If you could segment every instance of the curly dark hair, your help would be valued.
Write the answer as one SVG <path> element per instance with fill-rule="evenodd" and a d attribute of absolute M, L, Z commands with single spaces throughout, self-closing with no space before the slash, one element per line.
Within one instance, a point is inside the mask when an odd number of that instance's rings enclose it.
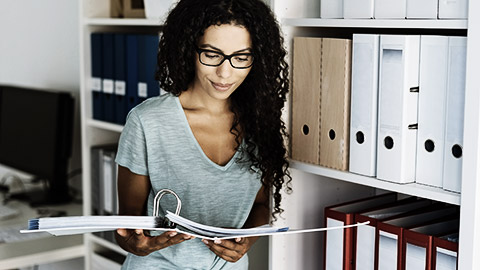
<path fill-rule="evenodd" d="M 197 42 L 207 28 L 212 25 L 233 24 L 245 27 L 251 36 L 254 63 L 248 75 L 244 81 L 231 96 L 231 109 L 235 116 L 231 131 L 236 137 L 238 146 L 241 135 L 247 145 L 243 151 L 251 162 L 251 168 L 259 168 L 261 172 L 261 180 L 266 189 L 274 197 L 274 203 L 272 216 L 276 220 L 276 216 L 284 211 L 280 206 L 282 197 L 280 191 L 284 186 L 289 193 L 291 178 L 288 171 L 287 151 L 284 140 L 287 136 L 286 127 L 281 118 L 282 110 L 284 106 L 289 88 L 288 65 L 285 59 L 286 51 L 283 45 L 284 41 L 278 24 L 270 8 L 260 0 L 181 0 L 170 12 L 163 27 L 162 34 L 159 45 L 157 79 L 164 90 L 178 96 L 185 91 L 193 80 L 195 75 L 195 58 Z"/>

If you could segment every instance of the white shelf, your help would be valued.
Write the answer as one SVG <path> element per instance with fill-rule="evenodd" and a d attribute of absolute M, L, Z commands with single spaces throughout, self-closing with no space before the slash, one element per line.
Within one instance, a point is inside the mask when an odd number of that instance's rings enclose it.
<path fill-rule="evenodd" d="M 160 27 L 162 23 L 158 20 L 154 19 L 146 19 L 142 18 L 134 19 L 109 18 L 108 18 L 87 18 L 83 20 L 83 24 L 85 25 L 96 26 L 153 26 Z"/>
<path fill-rule="evenodd" d="M 87 119 L 86 123 L 88 126 L 97 128 L 111 131 L 120 133 L 121 132 L 122 132 L 124 126 L 122 125 L 107 122 L 91 119 Z"/>
<path fill-rule="evenodd" d="M 348 172 L 331 169 L 315 165 L 292 160 L 290 160 L 290 167 L 296 169 L 313 174 L 357 184 L 363 185 L 386 190 L 397 192 L 404 194 L 426 198 L 451 204 L 460 205 L 460 194 L 443 190 L 444 189 L 414 183 L 406 184 L 400 184 L 381 180 L 371 177 L 356 174 Z"/>
<path fill-rule="evenodd" d="M 282 20 L 282 24 L 286 26 L 303 27 L 337 27 L 360 28 L 382 28 L 415 29 L 456 29 L 458 30 L 467 29 L 468 20 L 412 20 L 414 19 L 406 20 L 392 20 L 370 19 L 332 19 L 310 18 L 286 18 Z"/>

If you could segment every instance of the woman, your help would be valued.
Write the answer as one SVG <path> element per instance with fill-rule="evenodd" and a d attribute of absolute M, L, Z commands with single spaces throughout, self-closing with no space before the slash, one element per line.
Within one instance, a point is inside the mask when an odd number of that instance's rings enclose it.
<path fill-rule="evenodd" d="M 286 54 L 278 25 L 270 9 L 261 0 L 181 0 L 167 17 L 159 46 L 157 78 L 166 94 L 146 100 L 130 112 L 120 139 L 117 161 L 119 168 L 118 176 L 119 210 L 121 215 L 152 215 L 153 195 L 160 189 L 167 188 L 176 192 L 182 201 L 181 215 L 196 222 L 219 227 L 247 228 L 267 224 L 270 216 L 269 195 L 273 196 L 273 218 L 280 213 L 281 190 L 290 180 L 284 144 L 285 127 L 281 115 L 289 85 L 287 64 L 284 59 Z M 257 239 L 253 237 L 211 242 L 192 238 L 186 235 L 168 232 L 155 236 L 146 236 L 142 230 L 130 230 L 118 229 L 116 237 L 120 246 L 129 252 L 123 269 L 248 269 L 248 258 L 245 254 Z M 161 202 L 162 209 L 174 211 L 177 201 L 166 195 Z"/>

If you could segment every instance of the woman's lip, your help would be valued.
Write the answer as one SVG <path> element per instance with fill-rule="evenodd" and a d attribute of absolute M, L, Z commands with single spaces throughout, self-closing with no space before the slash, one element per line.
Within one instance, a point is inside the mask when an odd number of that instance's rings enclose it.
<path fill-rule="evenodd" d="M 211 82 L 213 83 L 211 84 L 215 87 L 214 88 L 220 91 L 226 91 L 231 88 L 231 86 L 234 84 L 224 84 Z"/>

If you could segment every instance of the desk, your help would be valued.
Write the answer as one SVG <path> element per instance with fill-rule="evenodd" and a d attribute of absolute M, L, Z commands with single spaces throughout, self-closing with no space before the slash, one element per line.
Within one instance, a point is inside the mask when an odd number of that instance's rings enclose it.
<path fill-rule="evenodd" d="M 39 264 L 47 263 L 81 257 L 85 256 L 85 248 L 83 244 L 83 235 L 73 235 L 71 236 L 63 236 L 59 237 L 51 236 L 47 236 L 40 238 L 10 243 L 0 243 L 0 269 L 8 269 L 17 268 Z M 79 203 L 74 203 L 62 205 L 44 206 L 36 208 L 31 208 L 27 203 L 16 201 L 12 201 L 7 204 L 10 207 L 20 210 L 20 214 L 11 219 L 0 221 L 0 230 L 6 227 L 27 224 L 28 220 L 38 216 L 37 209 L 42 208 L 46 208 L 56 210 L 63 210 L 67 211 L 67 215 L 82 215 L 82 205 Z"/>

